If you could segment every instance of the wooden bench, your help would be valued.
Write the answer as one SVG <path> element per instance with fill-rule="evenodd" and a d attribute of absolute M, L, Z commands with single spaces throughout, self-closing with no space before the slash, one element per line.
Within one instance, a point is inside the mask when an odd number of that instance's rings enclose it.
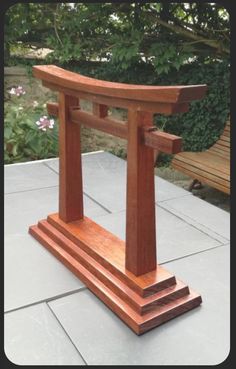
<path fill-rule="evenodd" d="M 230 121 L 227 121 L 223 132 L 217 142 L 207 150 L 202 152 L 182 152 L 175 155 L 171 165 L 173 168 L 178 170 L 191 177 L 196 181 L 204 183 L 221 191 L 225 193 L 230 194 Z"/>

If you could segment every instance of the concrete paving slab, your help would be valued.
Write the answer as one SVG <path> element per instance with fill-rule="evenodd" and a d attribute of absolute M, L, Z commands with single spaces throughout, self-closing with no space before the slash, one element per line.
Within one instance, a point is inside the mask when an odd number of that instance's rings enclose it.
<path fill-rule="evenodd" d="M 216 365 L 225 360 L 229 352 L 229 247 L 223 246 L 216 249 L 207 251 L 166 264 L 168 270 L 175 272 L 178 277 L 183 280 L 202 294 L 203 302 L 201 306 L 170 321 L 138 337 L 96 297 L 90 291 L 86 290 L 52 301 L 48 303 L 86 361 L 90 365 Z"/>
<path fill-rule="evenodd" d="M 230 214 L 227 212 L 209 203 L 194 196 L 187 196 L 183 198 L 178 198 L 166 201 L 161 203 L 161 207 L 165 208 L 183 219 L 189 223 L 209 234 L 213 237 L 220 239 L 220 236 L 224 238 L 226 243 L 230 238 Z"/>
<path fill-rule="evenodd" d="M 42 163 L 28 164 L 21 164 L 23 165 L 16 164 L 8 165 L 4 166 L 4 193 L 13 193 L 17 192 L 54 186 L 58 185 L 59 180 L 58 175 L 51 170 L 47 167 Z"/>
<path fill-rule="evenodd" d="M 167 269 L 202 294 L 203 305 L 143 335 L 138 337 L 98 299 L 66 268 L 42 246 L 28 234 L 28 227 L 47 215 L 58 210 L 58 158 L 49 160 L 6 166 L 5 188 L 8 193 L 5 197 L 5 281 L 6 335 L 6 353 L 10 360 L 19 365 L 84 365 L 79 352 L 72 350 L 75 345 L 89 365 L 217 365 L 225 359 L 229 351 L 229 244 L 229 217 L 228 213 L 195 197 L 191 193 L 155 176 L 158 205 L 157 209 L 158 249 L 158 261 L 165 264 Z M 83 155 L 85 202 L 85 214 L 124 240 L 125 228 L 125 211 L 126 162 L 109 153 L 97 152 Z"/>
<path fill-rule="evenodd" d="M 84 192 L 97 201 L 106 208 L 112 212 L 117 212 L 126 209 L 126 161 L 115 156 L 107 152 L 99 152 L 82 156 L 83 174 L 83 180 Z M 159 177 L 155 176 L 155 183 L 156 199 L 158 203 L 173 198 L 185 196 L 192 196 L 191 193 Z M 59 171 L 58 162 L 54 160 L 55 161 L 44 163 L 49 167 L 58 173 Z"/>
<path fill-rule="evenodd" d="M 219 246 L 220 242 L 210 237 L 206 234 L 195 228 L 179 218 L 159 206 L 156 206 L 156 231 L 157 255 L 158 263 L 166 262 L 181 257 Z M 125 220 L 126 212 L 120 212 L 94 218 L 95 222 L 96 222 L 123 240 L 125 240 Z"/>
<path fill-rule="evenodd" d="M 28 233 L 29 226 L 35 224 L 40 220 L 47 217 L 48 214 L 58 212 L 58 187 L 53 187 L 49 188 L 46 188 L 11 194 L 5 194 L 4 222 L 5 234 L 12 235 Z M 92 218 L 101 215 L 107 214 L 107 211 L 100 206 L 85 195 L 84 196 L 84 210 L 86 215 Z"/>
<path fill-rule="evenodd" d="M 76 291 L 84 287 L 83 283 L 75 276 L 45 248 L 29 234 L 18 234 L 17 235 L 5 236 L 4 270 L 5 274 L 4 283 L 4 299 L 5 311 L 7 311 L 37 302 L 49 299 L 55 296 L 61 295 L 72 291 Z"/>
<path fill-rule="evenodd" d="M 43 303 L 13 312 L 5 314 L 5 353 L 9 360 L 15 364 L 20 365 L 85 365 L 83 360 L 80 355 L 47 305 Z"/>

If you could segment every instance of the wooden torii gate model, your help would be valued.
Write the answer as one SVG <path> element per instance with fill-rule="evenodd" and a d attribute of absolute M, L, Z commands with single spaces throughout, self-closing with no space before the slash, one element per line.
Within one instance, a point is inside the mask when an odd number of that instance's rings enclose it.
<path fill-rule="evenodd" d="M 138 335 L 201 304 L 201 296 L 195 292 L 164 268 L 157 264 L 156 257 L 155 206 L 154 177 L 154 152 L 176 153 L 181 150 L 181 138 L 157 130 L 152 121 L 153 113 L 170 114 L 187 112 L 190 101 L 202 99 L 207 89 L 206 85 L 186 86 L 147 86 L 108 82 L 86 77 L 60 68 L 53 65 L 33 66 L 34 76 L 42 81 L 44 86 L 59 92 L 59 103 L 47 103 L 48 113 L 59 117 L 59 212 L 51 215 L 29 228 L 29 232 L 85 283 L 85 285 L 124 321 Z M 81 124 L 91 127 L 127 140 L 126 242 L 124 242 L 100 226 L 84 215 L 81 160 L 80 129 Z M 120 107 L 128 110 L 127 122 L 112 120 L 108 115 L 108 107 Z M 89 113 L 82 110 L 79 105 L 79 98 L 93 102 L 93 112 Z"/>

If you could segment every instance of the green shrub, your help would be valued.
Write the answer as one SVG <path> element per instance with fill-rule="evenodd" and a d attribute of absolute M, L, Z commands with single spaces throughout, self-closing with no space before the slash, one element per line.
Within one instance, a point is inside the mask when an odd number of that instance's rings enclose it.
<path fill-rule="evenodd" d="M 165 84 L 177 84 L 181 85 L 202 84 L 207 84 L 208 88 L 206 95 L 202 100 L 198 101 L 192 102 L 187 113 L 174 115 L 169 117 L 159 116 L 155 118 L 157 124 L 164 124 L 164 130 L 171 133 L 182 136 L 183 140 L 183 149 L 191 151 L 201 151 L 210 147 L 219 137 L 230 114 L 230 72 L 227 60 L 220 62 L 212 62 L 208 64 L 197 64 L 187 65 L 181 69 L 180 73 L 176 76 L 174 75 L 170 76 L 165 80 Z"/>
<path fill-rule="evenodd" d="M 165 76 L 158 76 L 153 68 L 150 64 L 140 63 L 133 64 L 132 68 L 128 68 L 125 73 L 120 73 L 112 63 L 98 63 L 94 62 L 63 64 L 59 66 L 95 78 L 119 82 L 152 85 L 176 85 L 207 84 L 208 88 L 206 95 L 202 100 L 191 103 L 189 111 L 183 114 L 178 114 L 171 116 L 155 115 L 154 120 L 155 124 L 162 130 L 181 136 L 183 139 L 183 150 L 198 151 L 204 150 L 211 146 L 218 138 L 223 128 L 230 111 L 230 73 L 228 60 L 205 63 L 194 62 L 181 67 L 178 73 L 169 73 Z M 5 155 L 5 162 L 10 163 L 20 161 L 39 159 L 56 156 L 58 154 L 57 127 L 52 130 L 48 130 L 45 132 L 40 131 L 35 123 L 41 115 L 45 115 L 45 109 L 42 103 L 35 108 L 31 105 L 27 104 L 23 97 L 10 96 L 12 97 L 5 102 L 5 137 L 4 141 Z M 172 156 L 163 154 L 158 158 L 159 164 L 169 165 L 168 164 Z M 22 109 L 18 108 L 21 102 Z"/>
<path fill-rule="evenodd" d="M 200 151 L 205 150 L 213 144 L 218 138 L 224 126 L 230 111 L 230 75 L 229 62 L 226 58 L 225 60 L 206 63 L 197 61 L 185 65 L 180 68 L 178 73 L 174 72 L 159 76 L 150 64 L 140 63 L 134 64 L 123 73 L 119 72 L 115 66 L 111 63 L 97 63 L 86 64 L 80 63 L 72 65 L 64 63 L 63 67 L 88 76 L 100 79 L 128 83 L 151 85 L 180 85 L 207 84 L 208 89 L 206 95 L 202 100 L 192 102 L 187 113 L 168 116 L 156 114 L 154 120 L 156 125 L 167 132 L 179 135 L 183 138 L 183 150 Z"/>
<path fill-rule="evenodd" d="M 58 156 L 58 128 L 56 124 L 53 127 L 53 129 L 47 128 L 45 131 L 39 128 L 40 124 L 35 124 L 41 117 L 45 115 L 45 104 L 41 103 L 37 104 L 36 102 L 30 103 L 22 96 L 12 96 L 5 101 L 4 111 L 5 109 L 4 120 L 4 162 L 7 164 L 17 162 L 21 162 L 29 160 L 35 160 Z"/>

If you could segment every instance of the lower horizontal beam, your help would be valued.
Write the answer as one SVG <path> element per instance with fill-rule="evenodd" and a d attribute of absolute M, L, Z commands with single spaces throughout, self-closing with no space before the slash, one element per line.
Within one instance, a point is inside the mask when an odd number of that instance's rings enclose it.
<path fill-rule="evenodd" d="M 127 139 L 127 127 L 126 122 L 121 123 L 120 121 L 116 121 L 108 118 L 107 117 L 103 118 L 98 117 L 93 114 L 75 108 L 74 110 L 73 107 L 70 111 L 70 117 L 71 121 L 75 123 L 79 123 L 90 127 L 96 129 L 100 130 L 106 133 L 114 135 L 124 139 Z"/>
<path fill-rule="evenodd" d="M 127 126 L 127 122 L 122 122 L 118 120 L 110 119 L 107 117 L 102 118 L 96 115 L 83 111 L 77 107 L 72 107 L 70 110 L 70 120 L 74 123 L 82 124 L 90 127 L 121 138 L 126 140 L 128 131 Z M 143 127 L 143 144 L 156 150 L 162 152 L 169 154 L 175 154 L 181 152 L 182 141 L 181 137 L 170 134 L 166 132 L 158 131 L 154 125 L 153 127 Z M 59 113 L 59 107 L 57 103 L 48 103 L 47 106 L 48 113 L 57 117 Z"/>

